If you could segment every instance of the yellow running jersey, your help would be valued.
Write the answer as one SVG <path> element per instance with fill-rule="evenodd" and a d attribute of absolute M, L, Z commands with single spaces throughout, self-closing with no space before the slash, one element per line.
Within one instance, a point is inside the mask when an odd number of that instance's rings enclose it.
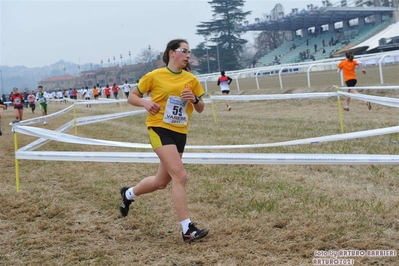
<path fill-rule="evenodd" d="M 180 133 L 187 134 L 190 118 L 194 108 L 191 102 L 180 97 L 182 91 L 186 90 L 190 90 L 198 97 L 202 97 L 204 94 L 204 90 L 196 77 L 192 74 L 184 70 L 180 72 L 173 72 L 167 67 L 161 68 L 148 73 L 140 79 L 137 89 L 143 95 L 150 91 L 151 93 L 151 100 L 161 106 L 160 111 L 155 115 L 148 114 L 146 121 L 147 127 L 160 127 L 169 129 Z"/>

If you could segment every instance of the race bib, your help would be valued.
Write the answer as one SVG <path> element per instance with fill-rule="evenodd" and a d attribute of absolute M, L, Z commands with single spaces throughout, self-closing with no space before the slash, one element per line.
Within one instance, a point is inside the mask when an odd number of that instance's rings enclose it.
<path fill-rule="evenodd" d="M 182 98 L 174 96 L 169 96 L 166 106 L 163 120 L 165 123 L 172 124 L 177 124 L 186 125 L 188 122 L 188 116 L 186 111 L 187 107 L 188 101 Z"/>
<path fill-rule="evenodd" d="M 21 99 L 20 98 L 16 98 L 14 101 L 16 105 L 22 104 L 21 103 Z"/>
<path fill-rule="evenodd" d="M 44 96 L 42 96 L 40 97 L 39 95 L 39 103 L 43 103 L 46 102 L 46 98 L 45 100 Z"/>

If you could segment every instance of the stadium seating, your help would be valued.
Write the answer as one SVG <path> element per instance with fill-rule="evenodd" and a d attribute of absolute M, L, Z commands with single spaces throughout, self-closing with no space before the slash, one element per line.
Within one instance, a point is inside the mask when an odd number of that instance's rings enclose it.
<path fill-rule="evenodd" d="M 305 61 L 319 60 L 328 58 L 338 54 L 366 40 L 390 25 L 393 22 L 389 19 L 377 25 L 371 24 L 367 24 L 363 27 L 359 27 L 355 26 L 348 30 L 343 31 L 343 29 L 336 30 L 336 32 L 326 32 L 315 37 L 314 36 L 298 37 L 291 41 L 287 41 L 258 60 L 258 66 L 267 66 L 279 64 L 285 64 L 299 62 L 301 61 L 299 53 L 310 49 L 309 57 Z M 325 51 L 323 54 L 323 49 L 322 40 L 325 39 L 325 45 L 324 47 Z M 314 44 L 317 43 L 317 52 L 315 52 Z M 329 43 L 332 38 L 334 40 L 334 44 Z M 307 46 L 306 40 L 310 40 Z M 296 48 L 292 49 L 294 43 Z M 276 55 L 278 60 L 275 61 Z"/>

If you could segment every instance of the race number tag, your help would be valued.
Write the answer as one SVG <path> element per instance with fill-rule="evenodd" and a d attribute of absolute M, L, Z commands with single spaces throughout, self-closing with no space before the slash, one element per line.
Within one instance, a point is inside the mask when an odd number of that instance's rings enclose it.
<path fill-rule="evenodd" d="M 165 123 L 172 124 L 179 124 L 186 125 L 188 121 L 188 116 L 186 110 L 188 101 L 182 98 L 174 96 L 169 96 L 166 106 L 163 120 Z"/>

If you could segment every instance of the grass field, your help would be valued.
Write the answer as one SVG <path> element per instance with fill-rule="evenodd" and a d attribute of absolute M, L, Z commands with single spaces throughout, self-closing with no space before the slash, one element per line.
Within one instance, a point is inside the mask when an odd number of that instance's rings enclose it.
<path fill-rule="evenodd" d="M 187 191 L 191 219 L 201 228 L 206 227 L 211 231 L 206 238 L 190 245 L 183 242 L 180 234 L 181 227 L 171 201 L 170 187 L 136 199 L 128 216 L 124 218 L 119 215 L 120 186 L 133 185 L 146 176 L 156 174 L 157 164 L 70 162 L 32 160 L 20 160 L 21 192 L 16 192 L 15 179 L 14 142 L 9 123 L 14 119 L 12 108 L 3 111 L 1 144 L 0 199 L 0 265 L 266 265 L 312 265 L 313 259 L 326 257 L 314 253 L 318 251 L 381 250 L 399 250 L 399 165 L 185 165 L 189 175 Z M 214 122 L 211 105 L 207 104 L 203 113 L 193 115 L 187 145 L 215 145 L 269 143 L 336 134 L 340 133 L 337 98 L 321 99 L 232 102 L 232 111 L 228 112 L 223 101 L 214 102 L 217 123 Z M 200 152 L 221 152 L 355 154 L 388 154 L 395 155 L 399 153 L 399 134 L 381 136 L 312 145 L 300 145 L 268 148 L 207 151 Z M 279 89 L 277 77 L 262 77 L 260 91 L 256 90 L 253 80 L 241 80 L 239 93 L 232 84 L 232 94 L 264 94 L 327 91 L 340 80 L 334 71 L 315 73 L 314 87 L 307 89 L 304 75 L 296 74 L 284 79 L 284 90 Z M 78 127 L 78 135 L 82 137 L 131 142 L 148 143 L 144 114 Z M 363 103 L 353 99 L 350 111 L 343 114 L 345 132 L 354 132 L 398 125 L 399 110 L 391 107 L 374 105 L 370 112 Z M 38 149 L 52 151 L 152 151 L 148 150 L 69 144 L 51 141 Z M 398 257 L 348 256 L 357 265 L 398 265 Z M 90 107 L 78 106 L 77 117 L 120 112 L 119 106 L 115 104 Z M 369 68 L 366 76 L 359 76 L 358 86 L 379 85 L 377 68 Z M 72 111 L 46 124 L 33 125 L 54 130 L 74 118 Z M 399 85 L 398 66 L 392 65 L 384 78 L 388 85 Z M 398 98 L 398 91 L 379 91 L 362 91 L 362 93 Z M 18 147 L 26 145 L 37 138 L 18 134 Z M 62 109 L 69 104 L 51 104 L 49 108 L 50 114 Z M 25 108 L 25 119 L 40 116 L 38 109 L 34 115 Z M 213 83 L 207 93 L 219 95 L 219 90 Z M 123 111 L 140 109 L 124 104 Z M 72 129 L 66 133 L 75 134 Z"/>

